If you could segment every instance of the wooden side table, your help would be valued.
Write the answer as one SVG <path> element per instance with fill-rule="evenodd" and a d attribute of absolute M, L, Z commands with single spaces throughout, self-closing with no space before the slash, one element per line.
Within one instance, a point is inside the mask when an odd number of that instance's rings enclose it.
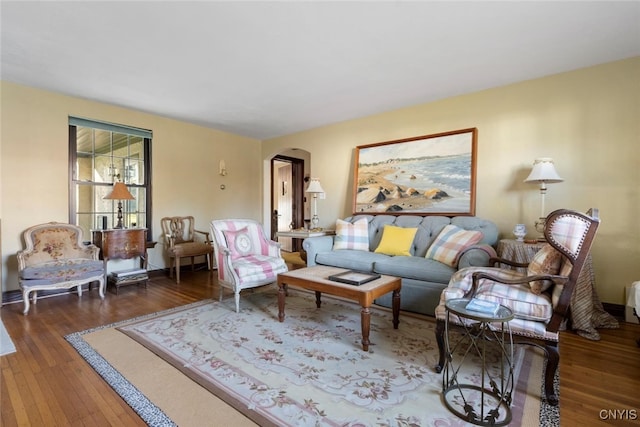
<path fill-rule="evenodd" d="M 276 237 L 288 237 L 296 239 L 305 239 L 311 237 L 317 237 L 336 234 L 334 230 L 321 230 L 315 231 L 303 229 L 299 230 L 284 231 L 276 232 Z M 300 256 L 303 261 L 307 262 L 307 255 L 305 250 L 301 248 L 300 251 Z"/>
<path fill-rule="evenodd" d="M 147 228 L 133 228 L 131 229 L 120 229 L 92 230 L 93 243 L 101 249 L 101 257 L 104 263 L 105 277 L 106 283 L 113 284 L 116 288 L 116 295 L 120 286 L 143 283 L 146 288 L 148 277 L 146 272 L 147 264 Z M 120 278 L 115 276 L 113 280 L 107 277 L 107 264 L 109 259 L 130 259 L 140 257 L 141 267 L 146 271 L 136 274 L 124 275 Z"/>
<path fill-rule="evenodd" d="M 510 261 L 522 263 L 529 263 L 535 255 L 547 242 L 543 242 L 527 243 L 522 241 L 518 241 L 514 239 L 503 239 L 498 242 L 497 253 L 499 257 Z M 526 273 L 526 268 L 517 267 L 519 268 L 512 267 L 522 273 Z"/>
<path fill-rule="evenodd" d="M 495 314 L 484 313 L 466 309 L 469 299 L 451 299 L 446 302 L 445 336 L 446 362 L 443 373 L 442 392 L 445 406 L 458 417 L 473 424 L 483 426 L 501 426 L 508 425 L 512 419 L 511 407 L 514 387 L 514 363 L 513 340 L 509 322 L 515 316 L 508 307 L 501 305 Z M 457 338 L 450 334 L 450 316 L 458 316 L 457 324 L 462 325 L 463 335 Z M 474 366 L 479 360 L 480 370 L 476 383 L 469 382 L 470 372 L 462 374 L 466 366 Z M 468 325 L 462 318 L 471 320 Z"/>

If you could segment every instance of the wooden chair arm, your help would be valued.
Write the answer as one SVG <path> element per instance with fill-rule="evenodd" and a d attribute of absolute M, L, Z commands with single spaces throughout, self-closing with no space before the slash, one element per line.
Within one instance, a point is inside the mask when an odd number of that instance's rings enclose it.
<path fill-rule="evenodd" d="M 506 279 L 495 276 L 488 272 L 479 271 L 472 274 L 472 295 L 475 295 L 477 289 L 478 283 L 481 279 L 487 279 L 499 283 L 510 285 L 516 285 L 528 283 L 533 281 L 548 280 L 552 281 L 554 285 L 565 284 L 570 278 L 566 276 L 554 275 L 537 275 L 527 276 L 517 279 Z"/>
<path fill-rule="evenodd" d="M 211 243 L 210 237 L 210 233 L 207 231 L 205 231 L 194 229 L 194 233 L 198 233 L 203 235 L 205 238 L 206 243 Z"/>

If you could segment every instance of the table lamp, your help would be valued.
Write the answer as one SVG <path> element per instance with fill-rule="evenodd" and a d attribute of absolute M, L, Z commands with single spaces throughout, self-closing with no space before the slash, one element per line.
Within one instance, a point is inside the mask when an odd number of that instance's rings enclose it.
<path fill-rule="evenodd" d="M 317 199 L 319 194 L 325 193 L 321 186 L 318 178 L 310 178 L 310 182 L 307 188 L 306 192 L 313 195 L 313 215 L 311 220 L 312 228 L 317 230 L 319 222 L 319 218 L 317 214 Z"/>
<path fill-rule="evenodd" d="M 117 216 L 118 220 L 117 225 L 113 228 L 120 229 L 124 228 L 122 220 L 123 216 L 122 209 L 122 200 L 133 200 L 134 196 L 129 192 L 125 184 L 121 182 L 115 182 L 113 188 L 103 199 L 108 200 L 118 200 L 118 211 Z"/>
<path fill-rule="evenodd" d="M 538 232 L 542 233 L 544 229 L 546 217 L 545 206 L 546 184 L 562 182 L 563 180 L 558 174 L 555 169 L 553 160 L 550 158 L 539 158 L 534 161 L 532 170 L 524 182 L 527 183 L 540 183 L 541 205 L 541 210 L 539 220 L 535 222 L 535 227 Z"/>

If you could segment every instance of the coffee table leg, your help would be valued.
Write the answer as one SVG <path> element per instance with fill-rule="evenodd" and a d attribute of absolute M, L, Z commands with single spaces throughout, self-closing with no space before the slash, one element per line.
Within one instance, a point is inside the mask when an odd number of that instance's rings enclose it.
<path fill-rule="evenodd" d="M 285 303 L 286 289 L 287 285 L 283 283 L 278 283 L 279 288 L 278 293 L 278 320 L 283 323 L 285 316 L 285 311 L 284 313 Z"/>
<path fill-rule="evenodd" d="M 394 329 L 398 329 L 399 322 L 400 302 L 400 289 L 395 289 L 397 290 L 393 290 L 392 297 L 392 303 L 393 323 Z"/>
<path fill-rule="evenodd" d="M 320 308 L 321 306 L 321 292 L 317 291 L 315 291 L 316 300 L 316 304 L 317 308 Z"/>
<path fill-rule="evenodd" d="M 363 350 L 367 352 L 370 343 L 369 339 L 370 329 L 370 312 L 369 307 L 362 307 L 361 312 L 361 318 L 362 338 L 362 342 Z"/>

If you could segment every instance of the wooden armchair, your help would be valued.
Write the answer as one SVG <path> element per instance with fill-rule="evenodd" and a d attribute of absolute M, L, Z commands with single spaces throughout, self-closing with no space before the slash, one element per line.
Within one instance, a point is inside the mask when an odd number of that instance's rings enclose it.
<path fill-rule="evenodd" d="M 78 295 L 82 296 L 82 285 L 94 282 L 99 282 L 99 295 L 103 300 L 105 287 L 103 262 L 99 258 L 99 248 L 92 244 L 83 244 L 83 233 L 81 228 L 74 225 L 63 223 L 51 222 L 30 227 L 23 233 L 26 249 L 17 253 L 19 276 L 19 285 L 22 290 L 24 305 L 23 314 L 28 314 L 30 308 L 29 297 L 33 292 L 33 303 L 37 303 L 37 291 L 42 290 L 68 289 L 76 286 Z"/>
<path fill-rule="evenodd" d="M 195 229 L 193 216 L 178 216 L 174 217 L 165 217 L 161 219 L 161 224 L 165 241 L 165 252 L 170 260 L 170 277 L 173 278 L 173 272 L 174 266 L 176 271 L 176 283 L 180 283 L 181 258 L 187 257 L 191 258 L 191 264 L 192 272 L 194 269 L 194 258 L 197 256 L 205 256 L 207 264 L 207 268 L 211 270 L 211 257 L 213 253 L 213 249 L 208 232 Z"/>
<path fill-rule="evenodd" d="M 558 399 L 554 392 L 553 382 L 559 362 L 558 343 L 560 329 L 568 318 L 571 298 L 588 255 L 599 224 L 598 209 L 592 209 L 586 214 L 563 209 L 552 212 L 546 219 L 544 233 L 548 245 L 538 251 L 528 266 L 493 257 L 492 264 L 520 267 L 527 267 L 527 273 L 520 273 L 510 268 L 490 267 L 471 267 L 460 270 L 452 276 L 447 288 L 442 292 L 440 302 L 436 309 L 436 338 L 439 348 L 439 361 L 435 371 L 441 372 L 445 363 L 444 335 L 447 312 L 445 306 L 446 300 L 458 298 L 477 298 L 499 303 L 513 310 L 514 319 L 509 322 L 514 342 L 535 345 L 544 349 L 546 354 L 545 391 L 547 402 L 552 405 L 557 405 Z M 454 316 L 450 316 L 449 325 L 466 321 Z M 468 321 L 467 327 L 473 322 Z"/>

